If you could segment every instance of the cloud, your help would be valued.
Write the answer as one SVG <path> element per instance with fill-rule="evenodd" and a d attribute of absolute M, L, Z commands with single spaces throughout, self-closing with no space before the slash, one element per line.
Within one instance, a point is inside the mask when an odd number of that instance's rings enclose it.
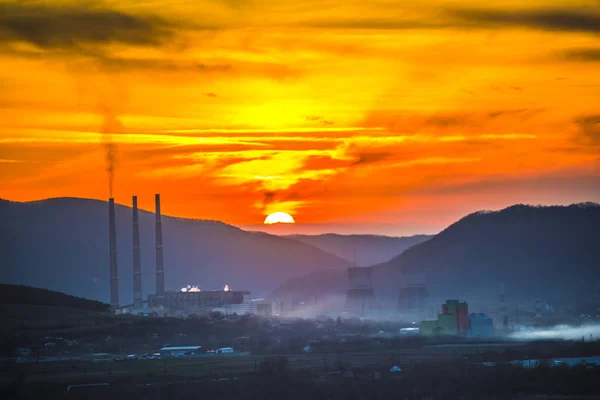
<path fill-rule="evenodd" d="M 120 11 L 90 7 L 83 4 L 79 6 L 54 7 L 45 5 L 27 6 L 15 3 L 2 3 L 0 7 L 0 42 L 24 41 L 45 49 L 77 49 L 86 44 L 102 44 L 117 43 L 133 45 L 159 45 L 172 38 L 175 28 L 175 24 L 164 19 L 154 16 L 131 15 Z"/>
<path fill-rule="evenodd" d="M 435 22 L 431 19 L 399 19 L 397 18 L 391 19 L 384 17 L 382 18 L 360 18 L 332 20 L 322 20 L 304 21 L 300 25 L 317 28 L 338 29 L 354 29 L 377 30 L 402 30 L 425 29 L 439 29 L 453 26 L 450 21 L 443 21 Z"/>
<path fill-rule="evenodd" d="M 600 145 L 600 113 L 595 115 L 587 115 L 579 118 L 574 121 L 578 127 L 578 140 L 583 143 L 589 145 Z"/>
<path fill-rule="evenodd" d="M 585 48 L 579 49 L 568 50 L 562 53 L 561 54 L 562 58 L 573 61 L 596 62 L 600 62 L 600 48 Z"/>
<path fill-rule="evenodd" d="M 524 27 L 549 31 L 579 32 L 600 34 L 600 12 L 596 9 L 580 9 L 575 10 L 559 9 L 544 9 L 515 11 L 495 10 L 473 9 L 459 9 L 449 10 L 448 14 L 463 23 L 475 27 L 490 28 Z"/>
<path fill-rule="evenodd" d="M 385 152 L 379 151 L 381 152 L 359 152 L 357 155 L 356 153 L 357 159 L 351 164 L 356 166 L 358 165 L 362 165 L 381 162 L 389 158 L 393 155 L 391 152 Z"/>
<path fill-rule="evenodd" d="M 479 133 L 483 127 L 494 128 L 498 130 L 508 124 L 514 122 L 523 123 L 535 118 L 547 110 L 543 108 L 519 108 L 517 109 L 498 109 L 486 111 L 467 112 L 461 111 L 449 111 L 427 114 L 420 114 L 411 112 L 383 110 L 372 110 L 367 114 L 363 123 L 366 126 L 375 126 L 384 127 L 390 131 L 411 133 L 438 132 L 450 131 L 455 133 L 457 128 L 461 128 L 461 134 L 473 133 Z"/>
<path fill-rule="evenodd" d="M 353 18 L 337 17 L 339 18 L 315 19 L 302 21 L 300 25 L 308 27 L 334 29 L 381 30 L 398 30 L 491 29 L 511 28 L 516 26 L 549 31 L 600 33 L 600 14 L 597 8 L 552 9 L 546 8 L 513 10 L 509 11 L 505 10 L 474 8 L 451 8 L 433 11 L 424 7 L 419 15 L 406 13 L 408 8 L 395 9 L 391 6 L 393 10 L 373 16 L 360 16 Z"/>
<path fill-rule="evenodd" d="M 571 172 L 566 171 L 538 174 L 534 176 L 515 176 L 511 177 L 503 176 L 489 176 L 482 179 L 466 182 L 436 182 L 413 188 L 406 194 L 435 196 L 450 195 L 459 195 L 466 196 L 486 193 L 492 195 L 500 195 L 504 193 L 553 193 L 559 188 L 566 193 L 579 191 L 581 193 L 583 187 L 590 198 L 594 198 L 600 194 L 600 176 L 582 174 L 576 171 Z"/>

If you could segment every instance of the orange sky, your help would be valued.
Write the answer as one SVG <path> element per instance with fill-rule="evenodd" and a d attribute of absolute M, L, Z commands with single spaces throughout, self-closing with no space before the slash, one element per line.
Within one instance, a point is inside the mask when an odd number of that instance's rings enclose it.
<path fill-rule="evenodd" d="M 161 192 L 165 214 L 222 220 L 243 227 L 258 228 L 267 213 L 280 210 L 292 214 L 298 223 L 293 232 L 355 232 L 403 234 L 436 232 L 465 214 L 480 209 L 497 209 L 514 203 L 559 204 L 600 199 L 600 2 L 563 0 L 499 1 L 480 2 L 472 0 L 408 2 L 404 1 L 256 1 L 224 0 L 190 2 L 174 0 L 64 1 L 0 1 L 0 197 L 19 201 L 66 196 L 108 198 L 107 147 L 114 149 L 114 195 L 118 203 L 130 204 L 131 195 L 138 194 L 142 208 L 152 209 L 153 193 Z"/>

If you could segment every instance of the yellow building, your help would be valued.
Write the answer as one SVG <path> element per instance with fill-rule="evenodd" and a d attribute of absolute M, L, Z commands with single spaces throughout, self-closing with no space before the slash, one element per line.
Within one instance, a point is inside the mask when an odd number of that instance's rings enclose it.
<path fill-rule="evenodd" d="M 444 335 L 451 335 L 466 334 L 469 330 L 468 307 L 467 303 L 456 300 L 447 300 L 445 304 L 442 305 L 442 313 L 438 315 L 438 319 L 430 321 L 423 321 L 421 325 L 421 334 L 425 336 Z"/>

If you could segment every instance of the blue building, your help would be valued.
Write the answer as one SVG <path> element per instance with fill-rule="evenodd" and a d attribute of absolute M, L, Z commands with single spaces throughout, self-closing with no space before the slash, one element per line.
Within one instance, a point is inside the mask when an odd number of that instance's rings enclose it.
<path fill-rule="evenodd" d="M 493 336 L 494 332 L 493 321 L 490 317 L 482 313 L 469 313 L 470 327 L 470 335 L 477 337 L 488 337 Z"/>

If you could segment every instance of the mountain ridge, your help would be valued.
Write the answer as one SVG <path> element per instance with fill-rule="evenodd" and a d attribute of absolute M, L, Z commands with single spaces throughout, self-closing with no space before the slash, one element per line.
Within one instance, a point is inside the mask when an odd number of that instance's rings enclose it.
<path fill-rule="evenodd" d="M 66 197 L 27 202 L 0 201 L 0 216 L 4 223 L 0 243 L 0 248 L 6 263 L 0 274 L 0 282 L 41 287 L 104 301 L 108 300 L 108 204 L 102 200 Z M 199 285 L 204 289 L 221 289 L 226 283 L 235 290 L 251 290 L 257 295 L 268 293 L 274 287 L 289 278 L 322 269 L 344 269 L 351 265 L 347 261 L 304 243 L 269 234 L 248 232 L 220 221 L 182 218 L 163 215 L 163 226 L 166 288 L 170 291 L 189 285 Z M 121 304 L 131 304 L 132 280 L 132 211 L 129 206 L 116 204 L 117 230 L 117 248 Z M 155 275 L 154 212 L 139 210 L 143 287 L 144 297 L 155 290 Z"/>
<path fill-rule="evenodd" d="M 367 266 L 386 261 L 401 253 L 409 248 L 432 238 L 433 235 L 396 236 L 365 234 L 351 234 L 345 235 L 334 233 L 326 233 L 317 235 L 294 234 L 285 236 L 297 240 L 298 240 L 318 248 L 342 258 L 358 266 Z"/>
<path fill-rule="evenodd" d="M 497 211 L 474 212 L 460 219 L 429 240 L 414 246 L 386 262 L 373 265 L 373 285 L 378 296 L 393 298 L 398 294 L 399 287 L 405 284 L 426 283 L 431 293 L 441 296 L 463 297 L 467 294 L 488 296 L 497 292 L 499 282 L 504 281 L 507 292 L 545 296 L 564 297 L 585 291 L 598 290 L 593 286 L 600 282 L 600 245 L 600 205 L 591 201 L 564 206 L 544 206 L 514 205 Z M 314 293 L 317 288 L 334 288 L 339 294 L 348 287 L 347 278 L 341 272 L 324 276 L 319 271 L 284 283 L 272 293 L 272 298 L 293 292 L 298 298 L 307 293 Z"/>

